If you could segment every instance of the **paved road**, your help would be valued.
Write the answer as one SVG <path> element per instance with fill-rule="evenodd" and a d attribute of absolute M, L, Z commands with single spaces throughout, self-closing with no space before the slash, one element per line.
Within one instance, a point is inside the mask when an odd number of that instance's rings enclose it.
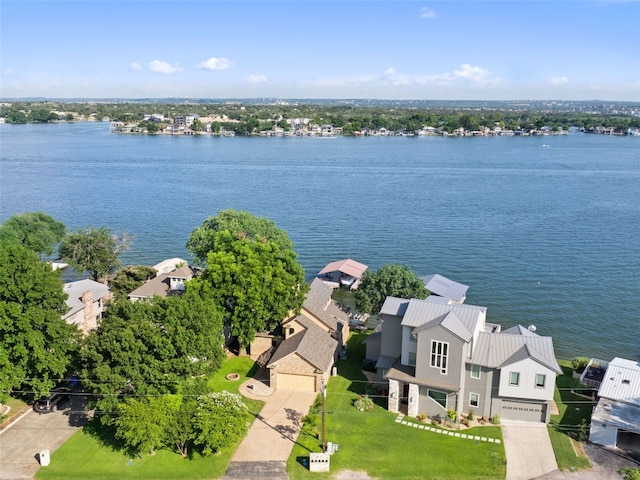
<path fill-rule="evenodd" d="M 544 475 L 558 469 L 546 424 L 541 423 L 501 420 L 504 445 L 507 463 L 506 480 L 527 480 Z"/>
<path fill-rule="evenodd" d="M 42 450 L 49 450 L 50 454 L 58 448 L 86 422 L 87 418 L 83 409 L 84 399 L 79 397 L 73 397 L 71 404 L 67 404 L 58 412 L 39 414 L 29 409 L 20 420 L 15 422 L 9 427 L 0 432 L 0 480 L 16 480 L 31 479 L 40 467 L 39 454 Z"/>

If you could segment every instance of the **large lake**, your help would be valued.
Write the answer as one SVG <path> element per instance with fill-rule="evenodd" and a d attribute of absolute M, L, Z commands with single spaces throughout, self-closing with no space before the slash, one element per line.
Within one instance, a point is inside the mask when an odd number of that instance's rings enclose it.
<path fill-rule="evenodd" d="M 488 306 L 488 320 L 506 326 L 535 324 L 539 334 L 553 336 L 557 355 L 562 358 L 584 355 L 608 359 L 617 356 L 640 359 L 640 138 L 577 134 L 553 137 L 443 138 L 439 137 L 283 138 L 126 136 L 110 134 L 107 123 L 39 125 L 0 125 L 0 221 L 20 212 L 41 210 L 70 227 L 103 226 L 135 235 L 133 249 L 122 256 L 125 263 L 153 264 L 171 256 L 190 258 L 184 246 L 192 229 L 224 208 L 242 209 L 270 218 L 290 234 L 309 279 L 328 262 L 349 256 L 376 269 L 387 263 L 405 263 L 420 275 L 438 273 L 470 286 L 467 303 Z"/>

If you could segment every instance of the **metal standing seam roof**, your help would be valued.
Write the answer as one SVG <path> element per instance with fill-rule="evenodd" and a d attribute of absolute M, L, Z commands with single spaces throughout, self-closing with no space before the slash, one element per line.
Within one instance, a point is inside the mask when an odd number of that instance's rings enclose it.
<path fill-rule="evenodd" d="M 472 363 L 491 368 L 498 368 L 526 358 L 532 358 L 557 373 L 562 373 L 555 356 L 552 338 L 535 334 L 531 335 L 524 335 L 504 333 L 492 333 L 480 332 L 469 363 Z"/>
<path fill-rule="evenodd" d="M 84 304 L 82 301 L 83 292 L 92 291 L 93 301 L 97 301 L 109 294 L 109 290 L 108 286 L 90 279 L 85 279 L 79 281 L 64 283 L 64 291 L 68 296 L 66 303 L 70 310 L 65 314 L 64 319 L 76 313 L 84 308 Z"/>
<path fill-rule="evenodd" d="M 431 274 L 420 278 L 425 284 L 426 287 L 430 292 L 440 296 L 461 302 L 465 299 L 467 290 L 468 290 L 469 286 L 453 281 L 439 274 Z"/>
<path fill-rule="evenodd" d="M 421 326 L 414 328 L 413 333 L 417 334 L 425 330 L 427 330 L 439 325 L 441 326 L 465 342 L 469 342 L 473 337 L 472 333 L 463 323 L 456 314 L 455 312 L 450 311 L 431 321 L 423 324 Z"/>
<path fill-rule="evenodd" d="M 601 398 L 605 398 L 640 406 L 640 362 L 621 358 L 616 356 L 609 364 L 602 382 L 599 389 L 598 394 Z"/>
<path fill-rule="evenodd" d="M 409 303 L 409 300 L 396 297 L 388 296 L 385 300 L 381 309 L 380 314 L 385 314 L 393 316 L 404 316 L 406 310 Z"/>
<path fill-rule="evenodd" d="M 338 271 L 350 276 L 357 278 L 361 278 L 364 273 L 368 268 L 368 266 L 349 258 L 342 260 L 332 262 L 325 266 L 319 273 L 320 274 L 328 273 Z"/>
<path fill-rule="evenodd" d="M 458 318 L 462 323 L 470 332 L 474 332 L 482 314 L 486 312 L 486 307 L 463 304 L 444 304 L 427 300 L 410 299 L 402 320 L 402 326 L 418 327 L 426 323 L 436 319 L 449 312 L 454 312 Z"/>

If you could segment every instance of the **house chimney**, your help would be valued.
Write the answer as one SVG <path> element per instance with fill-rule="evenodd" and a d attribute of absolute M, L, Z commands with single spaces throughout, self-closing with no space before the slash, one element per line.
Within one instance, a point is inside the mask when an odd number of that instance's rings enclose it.
<path fill-rule="evenodd" d="M 93 329 L 97 326 L 96 323 L 94 310 L 93 305 L 93 295 L 91 290 L 87 290 L 82 294 L 81 299 L 84 305 L 83 314 L 83 320 L 80 328 L 85 335 L 86 335 Z"/>

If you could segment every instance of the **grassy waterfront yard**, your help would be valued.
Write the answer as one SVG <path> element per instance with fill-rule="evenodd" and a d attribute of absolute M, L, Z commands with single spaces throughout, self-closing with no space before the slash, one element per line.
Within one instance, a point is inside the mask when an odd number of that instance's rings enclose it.
<path fill-rule="evenodd" d="M 40 468 L 34 477 L 39 480 L 82 479 L 118 480 L 123 479 L 150 479 L 165 480 L 174 479 L 178 480 L 219 478 L 223 476 L 237 444 L 216 455 L 206 457 L 196 454 L 184 460 L 178 453 L 166 450 L 160 450 L 153 456 L 146 455 L 131 457 L 119 447 L 119 443 L 112 437 L 104 434 L 105 429 L 97 429 L 98 434 L 92 434 L 92 428 L 88 426 L 76 433 L 63 445 L 51 455 L 51 462 L 49 466 Z M 210 378 L 209 385 L 217 391 L 226 390 L 237 394 L 239 386 L 254 373 L 254 363 L 247 357 L 227 359 L 220 370 Z M 261 410 L 264 402 L 244 399 L 253 417 Z M 224 377 L 229 373 L 238 373 L 241 377 L 236 381 L 229 381 Z"/>
<path fill-rule="evenodd" d="M 366 471 L 370 477 L 383 479 L 489 479 L 504 478 L 506 471 L 506 463 L 503 445 L 447 436 L 395 423 L 397 415 L 386 410 L 386 398 L 376 398 L 376 405 L 372 411 L 360 412 L 353 406 L 353 400 L 366 391 L 367 381 L 361 370 L 364 355 L 363 334 L 353 334 L 349 340 L 348 359 L 337 363 L 338 375 L 330 379 L 326 401 L 326 439 L 339 445 L 339 451 L 331 457 L 331 474 L 311 473 L 301 462 L 309 456 L 309 451 L 320 452 L 320 440 L 302 432 L 287 464 L 291 480 L 328 478 L 343 470 Z M 479 427 L 463 431 L 465 433 L 502 439 L 500 427 Z"/>
<path fill-rule="evenodd" d="M 552 415 L 549 427 L 549 434 L 559 468 L 563 470 L 573 470 L 590 467 L 590 460 L 584 453 L 580 442 L 573 439 L 572 436 L 578 438 L 581 428 L 588 437 L 590 420 L 593 407 L 596 403 L 572 393 L 570 388 L 579 386 L 579 382 L 572 377 L 573 371 L 570 361 L 561 360 L 559 363 L 564 373 L 557 377 L 554 399 L 558 408 L 558 414 Z M 581 427 L 583 419 L 587 422 Z"/>

